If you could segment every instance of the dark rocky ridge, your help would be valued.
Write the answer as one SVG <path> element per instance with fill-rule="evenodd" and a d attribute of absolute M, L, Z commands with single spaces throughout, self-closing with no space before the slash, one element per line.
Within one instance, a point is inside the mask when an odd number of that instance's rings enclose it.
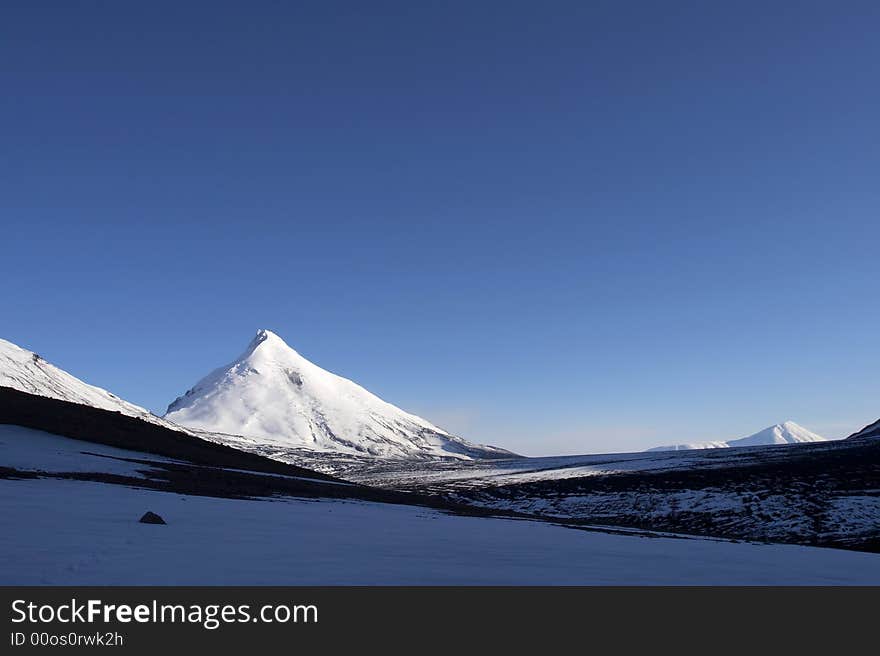
<path fill-rule="evenodd" d="M 850 436 L 846 439 L 876 438 L 880 438 L 880 419 Z"/>
<path fill-rule="evenodd" d="M 25 393 L 8 387 L 0 387 L 0 423 L 13 424 L 81 440 L 149 454 L 190 461 L 195 464 L 219 467 L 247 469 L 257 472 L 301 476 L 332 481 L 339 480 L 331 476 L 203 440 L 183 432 L 176 431 L 116 412 Z"/>

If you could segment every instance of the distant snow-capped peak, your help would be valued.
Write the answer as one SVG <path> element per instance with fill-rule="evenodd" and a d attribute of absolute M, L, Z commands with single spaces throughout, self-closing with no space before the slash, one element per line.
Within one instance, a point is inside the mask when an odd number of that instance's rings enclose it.
<path fill-rule="evenodd" d="M 354 382 L 324 370 L 302 356 L 270 330 L 260 330 L 242 355 L 233 362 L 210 373 L 187 392 L 169 405 L 165 419 L 195 429 L 256 439 L 268 446 L 303 448 L 321 451 L 391 457 L 427 457 L 450 456 L 461 458 L 511 457 L 512 453 L 496 448 L 472 444 L 382 400 Z"/>
<path fill-rule="evenodd" d="M 662 451 L 755 446 L 777 445 L 828 441 L 826 438 L 814 433 L 792 421 L 787 421 L 768 427 L 747 437 L 725 441 L 712 441 L 680 444 L 655 447 L 647 451 Z"/>

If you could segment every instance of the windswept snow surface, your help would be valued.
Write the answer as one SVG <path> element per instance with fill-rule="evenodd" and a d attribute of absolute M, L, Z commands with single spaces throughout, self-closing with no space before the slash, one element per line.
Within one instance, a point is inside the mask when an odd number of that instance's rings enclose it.
<path fill-rule="evenodd" d="M 163 424 L 162 420 L 143 408 L 123 400 L 104 389 L 90 385 L 49 363 L 36 354 L 0 338 L 0 387 L 8 387 L 30 394 L 52 398 L 120 413 L 155 423 Z"/>
<path fill-rule="evenodd" d="M 222 434 L 231 435 L 230 446 L 257 442 L 264 451 L 274 447 L 308 449 L 313 451 L 400 458 L 425 457 L 486 458 L 514 456 L 501 449 L 472 444 L 380 399 L 356 383 L 326 371 L 308 361 L 272 332 L 261 329 L 243 354 L 234 362 L 212 372 L 169 406 L 165 418 L 180 425 L 212 433 L 214 441 L 222 441 Z"/>
<path fill-rule="evenodd" d="M 148 458 L 153 461 L 164 462 L 176 462 L 170 459 L 83 441 L 73 439 L 14 425 L 0 424 L 0 466 L 28 472 L 96 472 L 132 476 L 140 476 L 139 471 L 150 468 L 144 464 L 123 460 Z"/>
<path fill-rule="evenodd" d="M 747 437 L 726 441 L 712 441 L 680 444 L 656 447 L 647 451 L 666 451 L 738 447 L 751 446 L 762 446 L 817 442 L 827 441 L 827 439 L 791 421 L 769 427 Z"/>
<path fill-rule="evenodd" d="M 796 546 L 760 545 L 696 539 L 650 538 L 575 530 L 542 522 L 457 516 L 414 507 L 358 502 L 285 500 L 236 500 L 189 496 L 90 482 L 45 479 L 37 480 L 0 480 L 0 525 L 15 529 L 0 531 L 0 585 L 372 585 L 693 584 L 880 584 L 880 555 Z M 137 520 L 147 509 L 158 513 L 168 522 L 166 526 L 139 524 Z"/>

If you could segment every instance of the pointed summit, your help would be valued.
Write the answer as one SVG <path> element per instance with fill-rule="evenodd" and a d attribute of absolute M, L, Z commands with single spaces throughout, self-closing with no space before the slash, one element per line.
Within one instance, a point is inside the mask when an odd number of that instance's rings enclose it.
<path fill-rule="evenodd" d="M 268 341 L 272 338 L 277 338 L 277 335 L 271 331 L 264 329 L 259 329 L 251 343 L 249 348 L 252 350 L 256 348 L 263 343 Z"/>
<path fill-rule="evenodd" d="M 826 441 L 826 438 L 812 432 L 792 421 L 785 422 L 771 426 L 750 436 L 744 438 L 728 441 L 727 445 L 732 447 L 745 446 L 802 443 Z"/>
<path fill-rule="evenodd" d="M 259 329 L 256 334 L 252 344 L 259 345 L 265 343 L 275 343 L 291 348 L 277 334 L 267 329 Z"/>
<path fill-rule="evenodd" d="M 259 353 L 268 357 L 272 356 L 277 357 L 288 357 L 292 355 L 297 357 L 301 357 L 296 351 L 284 342 L 284 340 L 275 333 L 266 329 L 259 329 L 245 351 L 238 359 L 239 361 L 247 359 Z"/>
<path fill-rule="evenodd" d="M 300 448 L 321 451 L 389 457 L 432 457 L 487 458 L 510 457 L 514 455 L 501 449 L 472 444 L 382 400 L 354 382 L 331 373 L 310 362 L 290 347 L 275 333 L 261 328 L 239 359 L 212 372 L 169 406 L 165 416 L 168 420 L 195 429 L 245 437 L 266 447 Z"/>

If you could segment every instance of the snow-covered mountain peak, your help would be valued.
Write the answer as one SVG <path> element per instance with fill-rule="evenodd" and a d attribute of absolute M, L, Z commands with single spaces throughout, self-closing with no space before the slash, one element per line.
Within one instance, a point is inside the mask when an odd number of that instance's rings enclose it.
<path fill-rule="evenodd" d="M 672 445 L 657 447 L 647 450 L 652 451 L 681 450 L 735 447 L 776 445 L 825 441 L 827 439 L 789 420 L 766 428 L 752 435 L 743 438 L 724 441 L 712 441 Z"/>
<path fill-rule="evenodd" d="M 242 354 L 232 363 L 215 371 L 197 384 L 190 392 L 203 391 L 206 387 L 206 383 L 241 384 L 252 377 L 248 385 L 265 388 L 275 385 L 285 387 L 291 384 L 301 389 L 306 382 L 324 388 L 328 391 L 335 389 L 346 391 L 356 388 L 365 391 L 351 381 L 331 373 L 312 363 L 287 344 L 280 336 L 270 330 L 260 329 Z M 172 411 L 170 405 L 168 412 Z"/>
<path fill-rule="evenodd" d="M 270 330 L 264 329 L 259 329 L 248 348 L 248 352 L 254 352 L 261 347 L 265 350 L 278 349 L 284 349 L 295 352 L 280 336 Z"/>
<path fill-rule="evenodd" d="M 771 444 L 787 444 L 825 441 L 825 438 L 814 433 L 792 421 L 785 422 L 771 426 L 748 437 L 729 441 L 729 446 L 745 446 Z"/>
<path fill-rule="evenodd" d="M 282 338 L 270 330 L 259 329 L 244 352 L 238 359 L 239 361 L 268 362 L 276 361 L 300 364 L 306 361 L 293 348 L 286 344 Z"/>
<path fill-rule="evenodd" d="M 169 406 L 165 418 L 185 426 L 211 432 L 245 436 L 268 446 L 307 448 L 311 450 L 392 457 L 433 457 L 452 456 L 462 458 L 509 457 L 513 455 L 504 450 L 472 444 L 384 401 L 354 382 L 318 367 L 289 346 L 276 333 L 263 329 L 258 331 L 243 354 L 233 362 L 212 372 Z"/>

